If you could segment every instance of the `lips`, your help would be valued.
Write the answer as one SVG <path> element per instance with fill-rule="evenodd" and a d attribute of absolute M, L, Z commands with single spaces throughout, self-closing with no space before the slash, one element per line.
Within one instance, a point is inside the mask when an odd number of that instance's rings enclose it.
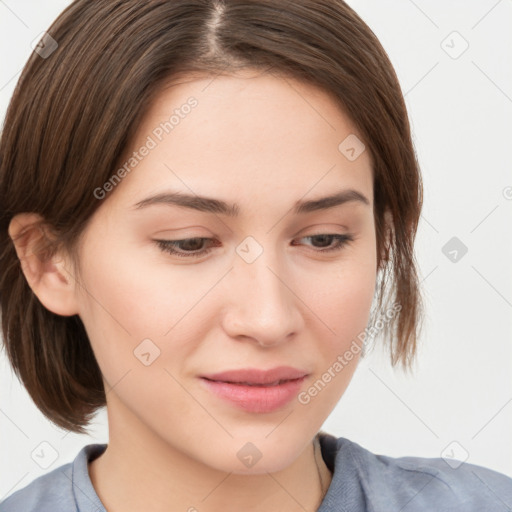
<path fill-rule="evenodd" d="M 267 370 L 263 370 L 251 368 L 232 370 L 222 372 L 214 374 L 204 375 L 201 377 L 212 381 L 259 386 L 268 386 L 277 385 L 282 382 L 292 380 L 299 379 L 307 375 L 307 372 L 299 369 L 287 366 L 281 366 Z"/>
<path fill-rule="evenodd" d="M 249 369 L 234 370 L 201 376 L 202 383 L 209 392 L 234 406 L 247 412 L 256 413 L 270 413 L 282 408 L 297 396 L 308 373 L 298 369 L 284 366 L 269 370 Z"/>

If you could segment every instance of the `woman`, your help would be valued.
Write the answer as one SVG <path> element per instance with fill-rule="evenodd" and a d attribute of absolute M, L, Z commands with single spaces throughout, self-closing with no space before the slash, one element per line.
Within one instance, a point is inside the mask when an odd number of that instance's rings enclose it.
<path fill-rule="evenodd" d="M 32 511 L 289 510 L 498 510 L 512 499 L 512 480 L 488 469 L 464 463 L 455 472 L 442 459 L 378 457 L 355 443 L 319 430 L 347 387 L 363 351 L 368 325 L 377 325 L 389 347 L 392 364 L 411 365 L 422 313 L 413 248 L 422 201 L 421 180 L 402 94 L 390 61 L 377 39 L 356 13 L 341 1 L 153 1 L 93 2 L 77 0 L 52 24 L 28 62 L 10 104 L 1 141 L 0 205 L 2 328 L 7 355 L 37 406 L 59 427 L 82 433 L 97 409 L 107 405 L 110 443 L 84 446 L 74 461 L 41 477 L 0 503 L 0 512 Z"/>

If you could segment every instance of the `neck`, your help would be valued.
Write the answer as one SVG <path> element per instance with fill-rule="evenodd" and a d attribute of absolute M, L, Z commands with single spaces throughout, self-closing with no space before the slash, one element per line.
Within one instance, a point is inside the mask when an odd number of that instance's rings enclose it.
<path fill-rule="evenodd" d="M 309 510 L 317 510 L 330 484 L 332 476 L 322 457 L 318 437 L 314 439 L 291 465 L 278 472 L 250 475 L 226 473 L 205 465 L 161 440 L 143 439 L 135 429 L 115 429 L 115 425 L 110 425 L 110 441 L 105 452 L 89 464 L 89 472 L 92 483 L 101 501 L 109 512 L 133 512 L 137 511 L 156 512 L 174 510 L 209 512 L 240 510 L 255 512 L 274 510 L 286 510 L 290 512 Z"/>

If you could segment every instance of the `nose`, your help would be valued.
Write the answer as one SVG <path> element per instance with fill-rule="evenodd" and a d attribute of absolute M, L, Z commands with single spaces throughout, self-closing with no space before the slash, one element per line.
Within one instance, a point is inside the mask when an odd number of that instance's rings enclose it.
<path fill-rule="evenodd" d="M 290 340 L 303 327 L 303 318 L 301 312 L 301 299 L 295 292 L 294 279 L 290 267 L 286 265 L 282 257 L 276 256 L 275 251 L 266 248 L 256 260 L 250 263 L 236 254 L 231 272 L 226 277 L 223 291 L 227 300 L 227 304 L 223 318 L 223 328 L 232 338 L 249 339 L 263 346 L 274 346 Z"/>

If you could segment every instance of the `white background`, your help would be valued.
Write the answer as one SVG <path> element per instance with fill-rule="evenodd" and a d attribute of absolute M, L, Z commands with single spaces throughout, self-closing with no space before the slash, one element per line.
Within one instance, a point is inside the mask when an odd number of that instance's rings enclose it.
<path fill-rule="evenodd" d="M 512 346 L 512 176 L 510 162 L 512 127 L 512 4 L 510 0 L 451 1 L 441 0 L 349 0 L 349 4 L 358 12 L 380 39 L 396 69 L 406 99 L 425 186 L 425 202 L 416 248 L 423 284 L 427 316 L 417 364 L 411 376 L 391 367 L 386 356 L 376 350 L 362 361 L 346 393 L 323 427 L 327 432 L 353 440 L 374 452 L 388 455 L 453 456 L 512 475 Z M 109 441 L 105 413 L 101 411 L 88 436 L 69 434 L 56 428 L 41 415 L 10 370 L 3 352 L 0 358 L 0 500 L 46 472 L 72 460 L 84 444 Z M 31 51 L 30 44 L 69 2 L 65 1 L 0 0 L 0 113 L 2 120 L 17 78 Z M 43 442 L 51 443 L 59 455 L 50 468 L 42 469 L 31 457 L 31 452 Z M 443 255 L 442 247 L 456 235 L 469 250 L 456 264 Z M 459 52 L 464 41 L 452 31 L 457 31 L 470 45 L 456 60 L 444 51 Z"/>

